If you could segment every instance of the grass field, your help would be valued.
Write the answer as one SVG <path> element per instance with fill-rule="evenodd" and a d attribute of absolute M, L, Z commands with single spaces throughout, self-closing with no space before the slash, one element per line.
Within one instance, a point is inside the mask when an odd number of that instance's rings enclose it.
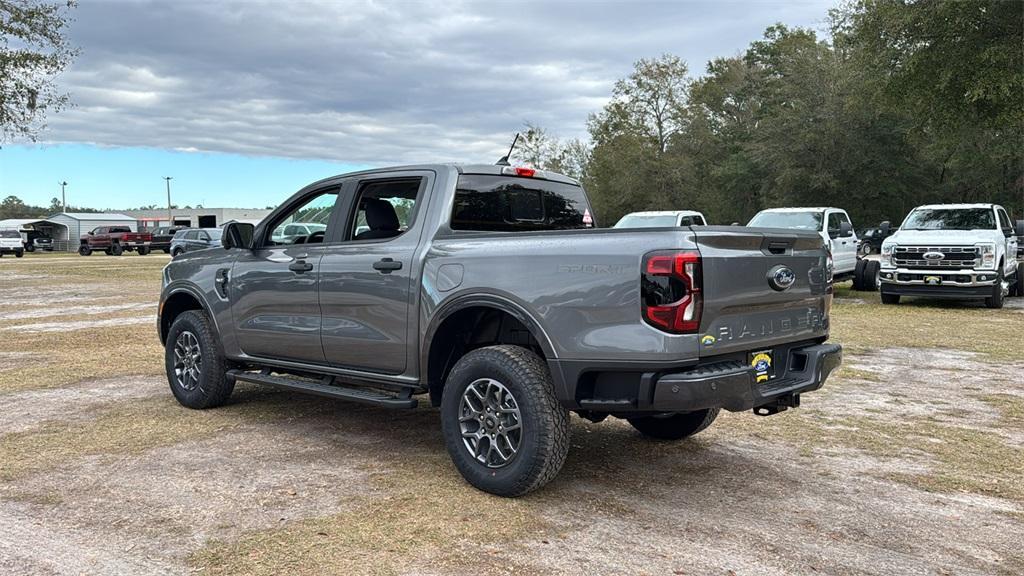
<path fill-rule="evenodd" d="M 154 324 L 160 272 L 167 256 L 33 255 L 0 260 L 0 572 L 4 574 L 774 574 L 1018 574 L 1024 572 L 1024 402 L 1024 299 L 1010 299 L 1005 310 L 927 300 L 883 307 L 875 294 L 838 289 L 832 317 L 833 338 L 847 350 L 843 367 L 820 392 L 805 395 L 802 408 L 768 418 L 726 413 L 705 433 L 677 444 L 646 441 L 620 420 L 592 424 L 574 417 L 570 458 L 557 481 L 538 493 L 514 501 L 492 497 L 470 488 L 459 478 L 443 447 L 435 408 L 395 412 L 240 385 L 228 406 L 200 413 L 179 407 L 168 392 Z"/>

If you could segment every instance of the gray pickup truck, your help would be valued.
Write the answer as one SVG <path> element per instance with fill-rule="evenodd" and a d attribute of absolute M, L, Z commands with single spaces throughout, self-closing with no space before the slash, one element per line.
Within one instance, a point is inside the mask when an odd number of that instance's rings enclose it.
<path fill-rule="evenodd" d="M 595 229 L 587 197 L 577 181 L 555 173 L 508 166 L 442 164 L 372 170 L 328 178 L 302 189 L 256 226 L 238 223 L 226 225 L 221 247 L 182 255 L 165 267 L 157 322 L 171 391 L 183 406 L 206 409 L 226 403 L 236 382 L 248 382 L 392 408 L 414 408 L 421 393 L 439 408 L 444 440 L 457 469 L 478 489 L 504 496 L 519 496 L 546 484 L 559 472 L 569 448 L 569 411 L 596 422 L 609 416 L 624 418 L 647 437 L 681 440 L 708 427 L 722 409 L 768 415 L 799 405 L 801 393 L 818 389 L 841 361 L 841 346 L 827 343 L 832 295 L 831 256 L 815 231 L 705 226 L 633 229 Z M 294 222 L 323 224 L 308 235 L 288 236 L 282 230 Z"/>

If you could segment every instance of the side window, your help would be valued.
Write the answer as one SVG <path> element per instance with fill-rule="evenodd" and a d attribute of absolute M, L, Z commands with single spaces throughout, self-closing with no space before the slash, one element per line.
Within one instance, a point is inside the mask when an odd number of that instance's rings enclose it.
<path fill-rule="evenodd" d="M 699 216 L 695 216 L 694 219 L 694 225 L 704 226 L 708 225 L 707 224 L 703 217 Z"/>
<path fill-rule="evenodd" d="M 356 213 L 345 235 L 345 240 L 385 240 L 398 236 L 406 231 L 412 223 L 422 182 L 421 177 L 363 182 L 359 188 L 356 199 Z"/>
<path fill-rule="evenodd" d="M 1009 217 L 1004 209 L 1001 208 L 997 210 L 999 218 L 1000 224 L 1004 231 L 1012 231 L 1014 227 L 1011 222 Z"/>
<path fill-rule="evenodd" d="M 196 231 L 190 231 L 185 234 L 185 239 L 188 240 L 196 240 L 198 232 Z"/>
<path fill-rule="evenodd" d="M 204 231 L 199 231 L 199 239 L 203 241 L 210 241 L 210 237 L 208 233 Z"/>
<path fill-rule="evenodd" d="M 840 225 L 841 219 L 840 220 L 841 213 L 835 212 L 831 212 L 828 216 L 828 229 L 829 233 L 838 233 L 840 229 Z"/>
<path fill-rule="evenodd" d="M 268 246 L 313 243 L 322 243 L 326 234 L 328 225 L 338 197 L 338 188 L 331 188 L 317 192 L 293 209 L 277 219 L 270 227 L 270 236 L 264 244 Z"/>

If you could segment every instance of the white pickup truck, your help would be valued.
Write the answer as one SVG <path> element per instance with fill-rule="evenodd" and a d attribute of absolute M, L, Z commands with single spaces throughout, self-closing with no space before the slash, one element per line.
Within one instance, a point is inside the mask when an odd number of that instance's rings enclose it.
<path fill-rule="evenodd" d="M 802 207 L 798 208 L 774 208 L 760 211 L 748 222 L 747 226 L 754 227 L 786 228 L 817 231 L 829 248 L 833 259 L 834 280 L 840 281 L 854 277 L 858 262 L 858 241 L 849 216 L 845 210 L 832 207 Z"/>
<path fill-rule="evenodd" d="M 961 299 L 984 299 L 988 308 L 1001 308 L 1006 295 L 1024 295 L 1024 264 L 1017 261 L 1017 233 L 1008 214 L 1002 206 L 991 204 L 941 204 L 920 206 L 910 212 L 896 233 L 882 243 L 880 280 L 881 299 L 884 304 L 897 304 L 902 296 L 920 296 Z"/>

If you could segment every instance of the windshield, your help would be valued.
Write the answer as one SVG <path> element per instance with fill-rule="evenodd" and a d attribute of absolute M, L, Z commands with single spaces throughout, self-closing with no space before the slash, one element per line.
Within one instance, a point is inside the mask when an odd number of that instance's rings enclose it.
<path fill-rule="evenodd" d="M 16 230 L 0 230 L 0 238 L 20 238 L 20 233 Z"/>
<path fill-rule="evenodd" d="M 621 219 L 615 224 L 614 228 L 637 228 L 660 227 L 673 227 L 677 225 L 677 216 L 673 214 L 651 215 L 653 214 L 628 214 Z"/>
<path fill-rule="evenodd" d="M 963 209 L 941 208 L 939 209 L 919 209 L 912 211 L 901 228 L 905 230 L 959 230 L 992 229 L 996 228 L 994 215 L 992 210 L 988 208 L 977 208 Z"/>
<path fill-rule="evenodd" d="M 815 211 L 813 212 L 761 212 L 754 216 L 747 225 L 753 227 L 768 227 L 779 228 L 802 229 L 820 231 L 822 227 L 823 212 Z"/>

